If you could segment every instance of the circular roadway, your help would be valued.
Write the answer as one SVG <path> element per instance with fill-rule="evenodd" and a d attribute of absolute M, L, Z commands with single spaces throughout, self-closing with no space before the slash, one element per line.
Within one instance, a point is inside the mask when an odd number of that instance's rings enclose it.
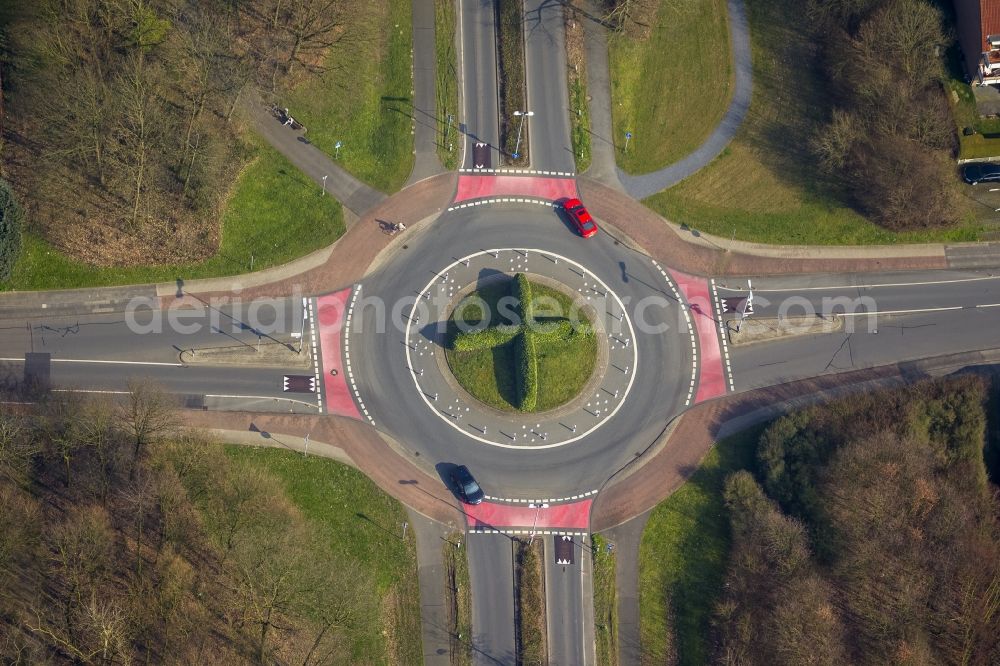
<path fill-rule="evenodd" d="M 364 280 L 351 307 L 348 335 L 355 386 L 377 427 L 405 445 L 424 465 L 467 464 L 490 496 L 502 498 L 561 498 L 595 490 L 618 469 L 650 445 L 685 404 L 692 378 L 693 335 L 673 286 L 647 256 L 619 242 L 605 230 L 589 240 L 575 235 L 555 209 L 536 205 L 499 204 L 445 212 L 435 222 L 396 242 L 393 258 Z M 604 311 L 606 327 L 615 325 L 625 308 L 620 330 L 608 330 L 612 357 L 598 386 L 592 386 L 593 400 L 606 401 L 587 410 L 589 395 L 555 415 L 500 415 L 460 392 L 451 393 L 435 378 L 441 365 L 430 358 L 443 352 L 433 302 L 448 302 L 483 274 L 496 272 L 538 275 L 562 281 Z M 627 358 L 638 358 L 634 368 L 623 364 Z"/>

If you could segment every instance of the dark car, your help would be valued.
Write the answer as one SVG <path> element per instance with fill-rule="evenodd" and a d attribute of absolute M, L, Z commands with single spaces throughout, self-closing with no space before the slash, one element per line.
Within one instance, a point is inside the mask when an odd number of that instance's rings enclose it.
<path fill-rule="evenodd" d="M 467 467 L 463 465 L 459 465 L 452 469 L 450 474 L 451 480 L 456 490 L 463 502 L 470 504 L 476 505 L 482 502 L 484 498 L 484 492 L 476 481 Z"/>
<path fill-rule="evenodd" d="M 568 200 L 564 204 L 564 209 L 572 220 L 578 231 L 583 238 L 589 238 L 597 234 L 598 228 L 595 222 L 587 210 L 579 199 L 573 198 Z"/>
<path fill-rule="evenodd" d="M 981 163 L 968 163 L 962 167 L 962 175 L 965 182 L 972 185 L 976 185 L 980 182 L 1000 182 L 1000 164 L 979 162 Z"/>

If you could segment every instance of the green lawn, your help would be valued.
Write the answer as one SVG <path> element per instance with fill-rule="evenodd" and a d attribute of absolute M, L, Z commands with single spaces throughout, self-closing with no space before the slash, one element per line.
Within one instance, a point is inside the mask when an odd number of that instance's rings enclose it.
<path fill-rule="evenodd" d="M 412 113 L 412 18 L 410 0 L 387 0 L 383 2 L 354 3 L 350 28 L 331 49 L 327 59 L 327 68 L 319 80 L 312 80 L 292 93 L 285 104 L 295 118 L 306 126 L 308 139 L 359 179 L 380 190 L 391 193 L 399 189 L 410 175 L 413 163 Z M 342 143 L 339 155 L 335 146 L 338 141 Z"/>
<path fill-rule="evenodd" d="M 456 41 L 456 5 L 454 0 L 435 0 L 436 84 L 436 109 L 438 128 L 438 156 L 445 168 L 451 170 L 458 168 L 461 138 L 458 132 L 459 122 Z M 447 121 L 450 114 L 453 118 L 452 122 Z"/>
<path fill-rule="evenodd" d="M 600 535 L 596 534 L 592 536 L 593 556 L 593 588 L 596 654 L 598 666 L 616 666 L 618 662 L 618 612 L 616 592 L 616 553 L 607 551 L 608 542 Z"/>
<path fill-rule="evenodd" d="M 646 173 L 675 162 L 692 151 L 706 139 L 724 115 L 733 91 L 733 70 L 728 39 L 726 0 L 660 0 L 656 17 L 645 39 L 636 39 L 637 29 L 610 36 L 609 45 L 614 139 L 619 165 L 628 173 Z M 634 134 L 626 152 L 624 144 L 626 131 Z"/>
<path fill-rule="evenodd" d="M 752 43 L 754 91 L 750 110 L 734 141 L 716 160 L 683 182 L 646 200 L 646 205 L 672 221 L 726 238 L 777 244 L 884 244 L 922 242 L 974 241 L 988 225 L 975 219 L 972 202 L 965 198 L 958 199 L 968 209 L 963 222 L 954 228 L 900 233 L 889 232 L 867 220 L 843 203 L 834 184 L 817 172 L 816 161 L 808 147 L 818 119 L 826 118 L 828 102 L 828 83 L 816 66 L 821 55 L 808 38 L 811 26 L 798 0 L 747 0 Z"/>
<path fill-rule="evenodd" d="M 370 626 L 352 647 L 355 658 L 366 663 L 388 663 L 414 664 L 422 661 L 419 595 L 415 543 L 412 529 L 407 531 L 406 541 L 402 540 L 402 527 L 407 518 L 404 508 L 357 470 L 331 460 L 276 449 L 227 446 L 226 453 L 235 463 L 259 468 L 278 478 L 284 486 L 288 496 L 327 541 L 334 561 L 355 562 L 376 581 L 378 589 L 370 591 L 382 600 L 382 620 Z M 393 659 L 387 658 L 385 631 L 388 625 L 394 633 L 398 652 Z M 385 599 L 394 599 L 396 603 L 386 604 Z"/>
<path fill-rule="evenodd" d="M 475 398 L 494 408 L 507 411 L 517 410 L 517 384 L 515 372 L 514 343 L 509 343 L 498 348 L 465 352 L 445 350 L 449 366 L 458 383 Z M 591 377 L 597 353 L 596 335 L 574 337 L 574 344 L 558 345 L 540 345 L 538 349 L 538 390 L 537 412 L 552 409 L 569 401 L 579 393 Z M 491 326 L 501 323 L 496 315 L 499 301 L 510 294 L 509 283 L 504 282 L 484 287 L 466 296 L 453 313 L 452 322 L 459 313 L 470 326 L 483 320 L 483 311 L 477 303 L 465 307 L 462 303 L 474 303 L 476 298 L 481 298 L 491 313 Z M 536 305 L 536 314 L 541 320 L 546 316 L 568 316 L 573 310 L 573 299 L 562 292 L 531 282 L 535 303 L 556 301 L 552 311 L 543 311 Z M 511 323 L 505 318 L 502 323 Z"/>
<path fill-rule="evenodd" d="M 752 466 L 757 438 L 763 430 L 762 425 L 718 442 L 688 481 L 653 510 L 642 537 L 639 560 L 640 620 L 642 652 L 653 663 L 665 663 L 676 657 L 678 664 L 699 665 L 709 663 L 711 617 L 723 585 L 729 548 L 729 523 L 722 496 L 723 483 L 729 473 Z"/>
<path fill-rule="evenodd" d="M 322 196 L 320 188 L 302 174 L 281 155 L 257 140 L 256 157 L 245 169 L 236 183 L 223 213 L 221 247 L 216 255 L 200 264 L 114 268 L 94 267 L 74 260 L 36 236 L 25 234 L 21 256 L 15 266 L 10 280 L 0 284 L 4 290 L 40 290 L 145 283 L 233 275 L 247 272 L 252 268 L 258 270 L 285 263 L 331 243 L 345 230 L 341 205 L 330 196 Z"/>

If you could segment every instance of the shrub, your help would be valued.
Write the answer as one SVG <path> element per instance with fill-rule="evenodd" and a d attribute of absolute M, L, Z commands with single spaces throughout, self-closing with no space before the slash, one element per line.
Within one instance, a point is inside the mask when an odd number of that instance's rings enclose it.
<path fill-rule="evenodd" d="M 464 352 L 495 348 L 509 342 L 520 333 L 520 327 L 516 325 L 501 325 L 477 331 L 459 332 L 452 341 L 452 348 L 456 351 Z"/>
<path fill-rule="evenodd" d="M 531 285 L 526 276 L 521 273 L 517 273 L 514 278 L 513 295 L 517 300 L 517 313 L 522 324 L 530 324 L 533 319 L 533 295 Z"/>
<path fill-rule="evenodd" d="M 21 227 L 23 219 L 23 212 L 16 200 L 9 183 L 0 179 L 0 280 L 5 280 L 9 278 L 20 252 L 21 246 Z"/>
<path fill-rule="evenodd" d="M 537 351 L 534 334 L 526 330 L 517 339 L 516 354 L 517 382 L 519 409 L 523 411 L 533 411 L 537 408 L 538 385 Z"/>
<path fill-rule="evenodd" d="M 544 346 L 568 342 L 576 338 L 589 338 L 594 334 L 592 326 L 588 323 L 584 322 L 575 325 L 570 320 L 560 320 L 556 322 L 540 323 L 532 329 L 537 345 Z"/>

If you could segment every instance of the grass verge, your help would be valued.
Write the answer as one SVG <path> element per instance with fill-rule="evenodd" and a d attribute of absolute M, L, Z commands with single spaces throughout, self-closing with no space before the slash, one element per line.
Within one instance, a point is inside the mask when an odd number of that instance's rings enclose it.
<path fill-rule="evenodd" d="M 758 426 L 718 442 L 704 459 L 698 469 L 685 484 L 655 508 L 643 533 L 639 556 L 640 626 L 643 660 L 657 663 L 704 664 L 710 661 L 710 624 L 713 611 L 722 590 L 730 544 L 729 523 L 722 496 L 724 479 L 732 472 L 750 467 L 753 461 L 755 445 L 765 426 Z"/>
<path fill-rule="evenodd" d="M 404 508 L 358 471 L 334 461 L 275 449 L 226 446 L 226 454 L 237 464 L 256 467 L 280 480 L 289 498 L 321 534 L 337 560 L 353 561 L 371 575 L 377 586 L 373 592 L 382 600 L 380 620 L 357 630 L 361 632 L 352 646 L 355 663 L 375 661 L 385 663 L 414 664 L 422 661 L 420 614 L 414 530 L 408 530 L 405 541 L 402 537 L 402 523 L 408 519 Z"/>
<path fill-rule="evenodd" d="M 683 182 L 646 200 L 646 205 L 671 220 L 713 235 L 747 241 L 782 244 L 851 245 L 975 241 L 987 226 L 970 212 L 954 228 L 894 233 L 877 226 L 847 206 L 838 195 L 836 183 L 829 182 L 817 172 L 816 161 L 808 147 L 818 118 L 824 118 L 828 104 L 828 83 L 819 70 L 820 53 L 808 37 L 813 29 L 797 0 L 747 0 L 752 45 L 754 92 L 748 115 L 732 143 L 716 160 Z"/>
<path fill-rule="evenodd" d="M 572 0 L 564 8 L 566 31 L 566 41 L 571 128 L 571 141 L 577 172 L 583 172 L 591 165 L 591 140 L 589 108 L 586 84 L 586 62 L 583 24 L 578 16 L 577 12 L 583 0 Z"/>
<path fill-rule="evenodd" d="M 404 184 L 413 167 L 412 106 L 412 9 L 409 0 L 387 0 L 383 2 L 352 3 L 351 26 L 330 49 L 323 74 L 292 92 L 287 103 L 293 116 L 307 126 L 307 138 L 359 179 L 382 191 L 395 192 Z M 342 143 L 340 150 L 335 149 L 338 141 Z"/>
<path fill-rule="evenodd" d="M 471 587 L 466 548 L 454 544 L 462 544 L 463 533 L 455 531 L 449 537 L 447 543 L 443 544 L 443 549 L 446 577 L 446 586 L 451 638 L 451 666 L 466 666 L 472 664 L 471 602 Z"/>
<path fill-rule="evenodd" d="M 646 173 L 675 162 L 697 148 L 709 135 L 724 115 L 734 88 L 734 73 L 728 39 L 726 0 L 660 0 L 648 31 L 628 23 L 622 33 L 610 35 L 609 56 L 612 91 L 613 124 L 618 164 L 628 173 Z M 633 134 L 626 153 L 624 146 L 626 131 Z"/>
<path fill-rule="evenodd" d="M 436 95 L 436 101 L 438 132 L 437 152 L 443 166 L 448 170 L 458 169 L 459 164 L 460 138 L 458 132 L 458 112 L 459 98 L 457 76 L 456 31 L 456 0 L 435 0 Z"/>
<path fill-rule="evenodd" d="M 450 370 L 460 385 L 475 398 L 496 409 L 507 411 L 517 411 L 519 403 L 514 342 L 496 348 L 462 352 L 446 349 L 446 357 Z M 591 377 L 597 354 L 597 335 L 574 336 L 572 344 L 537 345 L 538 391 L 535 411 L 545 411 L 566 403 L 581 391 Z M 460 317 L 471 325 L 487 319 L 492 324 L 511 322 L 498 315 L 500 300 L 510 294 L 509 283 L 503 282 L 486 286 L 466 296 L 452 314 L 449 335 L 454 335 L 456 317 Z M 530 283 L 535 302 L 555 303 L 551 313 L 564 317 L 575 309 L 573 299 L 564 293 L 536 283 Z"/>
<path fill-rule="evenodd" d="M 618 666 L 618 614 L 616 590 L 616 552 L 607 548 L 610 544 L 600 535 L 592 535 L 593 553 L 593 574 L 595 634 L 597 665 L 602 666 Z"/>
<path fill-rule="evenodd" d="M 497 0 L 498 75 L 499 81 L 500 137 L 503 163 L 510 166 L 527 166 L 530 162 L 528 132 L 528 123 L 522 123 L 523 119 L 513 116 L 515 111 L 526 111 L 526 85 L 524 55 L 525 46 L 523 30 L 523 0 Z"/>
<path fill-rule="evenodd" d="M 233 275 L 283 264 L 332 243 L 345 232 L 342 207 L 333 197 L 320 195 L 322 191 L 279 153 L 255 138 L 256 156 L 243 171 L 236 182 L 222 214 L 220 247 L 215 255 L 203 262 L 183 265 L 122 267 L 95 267 L 75 260 L 56 249 L 37 236 L 25 234 L 20 258 L 15 265 L 10 279 L 0 284 L 4 290 L 44 290 L 146 283 Z"/>
<path fill-rule="evenodd" d="M 516 559 L 517 609 L 515 614 L 517 619 L 518 649 L 518 663 L 524 666 L 540 666 L 547 663 L 544 581 L 542 561 L 542 542 L 540 539 L 530 543 L 526 541 L 518 541 L 516 545 Z"/>

